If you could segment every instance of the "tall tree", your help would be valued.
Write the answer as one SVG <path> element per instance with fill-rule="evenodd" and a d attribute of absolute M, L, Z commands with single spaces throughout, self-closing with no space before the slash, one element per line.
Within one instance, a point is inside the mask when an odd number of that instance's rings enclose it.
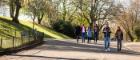
<path fill-rule="evenodd" d="M 9 0 L 10 13 L 10 15 L 12 19 L 13 22 L 18 23 L 19 23 L 18 16 L 19 16 L 19 12 L 22 6 L 21 7 L 21 2 L 23 2 L 23 0 Z"/>
<path fill-rule="evenodd" d="M 122 5 L 117 5 L 119 6 L 115 8 L 119 8 L 116 10 L 119 11 L 115 14 L 117 14 L 116 19 L 117 19 L 119 24 L 122 26 L 129 37 L 131 41 L 134 41 L 135 37 L 135 35 L 134 30 L 136 29 L 134 29 L 135 25 L 139 19 L 140 14 L 139 16 L 140 10 L 140 6 L 139 8 L 140 5 L 138 1 L 140 0 L 135 0 L 134 2 L 132 1 L 130 6 L 126 7 L 125 7 Z"/>
<path fill-rule="evenodd" d="M 78 6 L 80 10 L 80 13 L 79 13 L 81 17 L 85 18 L 91 26 L 92 26 L 94 22 L 98 21 L 98 24 L 101 24 L 99 25 L 100 31 L 103 26 L 107 18 L 109 21 L 109 19 L 112 14 L 111 13 L 113 5 L 113 1 L 111 0 L 78 0 L 76 1 L 80 1 L 76 3 L 80 6 Z"/>
<path fill-rule="evenodd" d="M 41 24 L 41 22 L 45 14 L 47 14 L 47 12 L 46 12 L 49 6 L 48 3 L 48 1 L 44 0 L 27 0 L 29 1 L 28 4 L 27 9 L 29 12 L 30 13 L 34 16 L 36 16 L 34 17 L 38 20 L 38 24 Z"/>

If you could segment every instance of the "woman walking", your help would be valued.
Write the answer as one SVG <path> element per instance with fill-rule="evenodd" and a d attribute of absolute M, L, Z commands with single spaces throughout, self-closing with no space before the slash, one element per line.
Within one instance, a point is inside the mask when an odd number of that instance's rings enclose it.
<path fill-rule="evenodd" d="M 119 26 L 118 26 L 117 30 L 115 34 L 115 36 L 117 40 L 117 51 L 121 51 L 122 46 L 123 34 L 123 33 Z"/>
<path fill-rule="evenodd" d="M 85 39 L 86 29 L 83 23 L 82 28 L 82 43 L 85 43 Z"/>
<path fill-rule="evenodd" d="M 87 43 L 90 43 L 91 42 L 92 34 L 91 27 L 89 25 L 87 33 L 88 41 Z"/>

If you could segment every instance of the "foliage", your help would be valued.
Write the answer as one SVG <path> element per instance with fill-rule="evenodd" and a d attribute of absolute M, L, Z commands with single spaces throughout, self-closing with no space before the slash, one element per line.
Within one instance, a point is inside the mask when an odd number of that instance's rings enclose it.
<path fill-rule="evenodd" d="M 135 26 L 135 33 L 138 39 L 140 39 L 140 27 L 139 24 L 136 28 Z"/>
<path fill-rule="evenodd" d="M 44 0 L 29 0 L 26 7 L 25 7 L 28 13 L 29 11 L 30 15 L 32 15 L 33 20 L 36 19 L 38 20 L 38 24 L 41 24 L 41 22 L 45 14 L 46 15 L 47 14 L 47 10 L 49 6 L 48 1 Z"/>
<path fill-rule="evenodd" d="M 1 35 L 6 35 L 7 37 L 7 33 L 9 35 L 13 35 L 11 31 L 14 29 L 18 30 L 18 32 L 25 30 L 32 30 L 33 28 L 33 23 L 28 21 L 20 20 L 20 23 L 22 24 L 17 24 L 10 21 L 12 20 L 6 17 L 1 17 L 0 15 L 0 27 L 1 27 L 1 26 L 6 28 L 7 29 L 12 29 L 8 31 L 10 32 L 3 31 L 1 32 L 0 30 L 0 33 L 6 32 L 6 34 L 0 34 Z M 53 30 L 38 24 L 35 24 L 35 29 L 36 29 L 40 32 L 44 32 L 45 36 L 48 38 L 62 39 L 66 39 L 71 38 L 61 33 L 59 33 Z M 2 28 L 0 28 L 1 29 L 4 29 Z M 18 35 L 20 36 L 19 33 Z"/>
<path fill-rule="evenodd" d="M 140 10 L 138 6 L 139 6 L 139 3 L 135 2 L 132 2 L 131 6 L 127 7 L 125 7 L 122 5 L 117 5 L 115 12 L 116 11 L 117 12 L 115 17 L 117 17 L 114 19 L 119 20 L 117 22 L 119 23 L 122 28 L 123 26 L 123 30 L 124 29 L 126 33 L 129 37 L 131 41 L 134 41 L 136 35 L 135 34 L 135 29 L 134 28 L 136 23 L 137 23 L 139 19 L 138 15 L 139 17 L 139 14 Z"/>
<path fill-rule="evenodd" d="M 71 37 L 74 37 L 74 28 L 71 23 L 63 20 L 60 20 L 58 21 L 52 25 L 52 27 L 55 31 L 60 32 Z"/>

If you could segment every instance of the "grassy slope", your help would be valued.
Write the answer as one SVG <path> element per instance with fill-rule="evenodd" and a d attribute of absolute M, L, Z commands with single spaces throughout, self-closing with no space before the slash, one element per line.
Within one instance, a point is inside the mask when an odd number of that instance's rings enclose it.
<path fill-rule="evenodd" d="M 20 21 L 21 24 L 17 24 L 13 23 L 10 21 L 11 19 L 7 17 L 1 17 L 0 15 L 0 24 L 2 24 L 8 27 L 12 27 L 10 28 L 15 29 L 19 31 L 32 29 L 33 24 L 32 23 L 32 22 L 21 20 Z M 38 24 L 35 24 L 35 27 L 38 31 L 43 32 L 44 32 L 48 39 L 49 38 L 62 39 L 66 39 L 71 38 L 67 36 L 60 33 L 56 32 L 55 31 L 45 27 Z M 12 34 L 12 33 L 11 32 L 11 34 Z"/>

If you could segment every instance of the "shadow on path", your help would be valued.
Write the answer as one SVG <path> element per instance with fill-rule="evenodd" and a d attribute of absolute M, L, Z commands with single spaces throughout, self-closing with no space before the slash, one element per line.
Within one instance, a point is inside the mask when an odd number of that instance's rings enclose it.
<path fill-rule="evenodd" d="M 77 59 L 71 58 L 67 58 L 55 57 L 51 57 L 41 56 L 29 55 L 11 55 L 13 56 L 26 57 L 32 57 L 39 58 L 52 59 L 57 59 L 58 60 L 58 59 L 71 60 L 97 60 L 95 59 Z"/>
<path fill-rule="evenodd" d="M 33 48 L 33 50 L 36 49 L 41 51 L 37 52 L 38 53 L 39 53 L 46 50 L 59 51 L 70 52 L 68 51 L 75 52 L 81 52 L 96 53 L 101 53 L 110 54 L 125 55 L 136 56 L 140 56 L 140 52 L 136 52 L 125 49 L 124 49 L 120 52 L 115 51 L 118 49 L 114 48 L 111 47 L 111 51 L 110 52 L 106 52 L 103 50 L 103 46 L 102 45 L 98 45 L 90 44 L 91 45 L 85 44 L 79 44 L 68 41 L 64 41 L 52 40 L 46 40 L 48 41 L 44 41 L 44 44 L 35 48 Z M 19 54 L 21 55 L 15 54 L 11 54 L 13 55 L 9 55 L 12 56 L 26 57 L 41 58 L 49 59 L 53 59 L 60 60 L 58 59 L 71 60 L 83 60 L 81 59 L 77 59 L 76 57 L 76 59 L 72 58 L 58 57 L 48 57 L 44 55 L 45 56 L 37 56 L 37 53 L 35 56 L 34 54 L 30 55 L 25 55 Z M 84 60 L 97 60 L 95 59 L 83 59 Z M 25 52 L 26 54 L 26 51 Z"/>
<path fill-rule="evenodd" d="M 127 49 L 123 49 L 121 52 L 117 52 L 117 49 L 112 47 L 111 46 L 111 51 L 110 52 L 106 52 L 104 51 L 104 47 L 103 46 L 93 45 L 79 44 L 71 42 L 65 41 L 51 40 L 46 40 L 48 41 L 44 41 L 46 42 L 41 46 L 34 49 L 45 50 L 50 50 L 65 51 L 74 51 L 85 52 L 89 52 L 93 53 L 91 52 L 96 53 L 112 53 L 110 54 L 114 53 L 112 54 L 117 54 L 132 55 L 140 55 L 140 52 L 135 52 Z"/>

